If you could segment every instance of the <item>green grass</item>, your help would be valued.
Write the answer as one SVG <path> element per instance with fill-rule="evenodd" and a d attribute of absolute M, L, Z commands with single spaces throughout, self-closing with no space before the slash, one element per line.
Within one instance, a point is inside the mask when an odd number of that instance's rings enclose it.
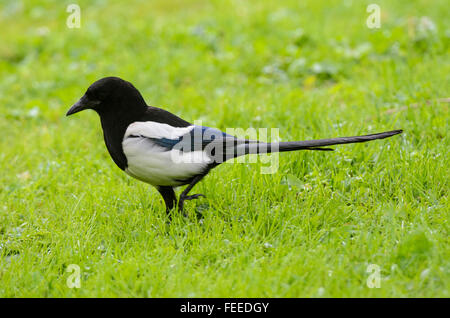
<path fill-rule="evenodd" d="M 66 28 L 66 6 L 73 1 L 0 1 L 0 88 L 0 297 L 89 297 L 94 296 L 211 297 L 449 297 L 449 168 L 448 110 L 450 62 L 449 57 L 450 30 L 447 1 L 375 1 L 381 6 L 381 29 L 366 28 L 366 6 L 373 1 L 139 1 L 125 5 L 118 1 L 81 1 L 81 29 Z M 185 203 L 189 217 L 175 216 L 168 225 L 163 203 L 156 190 L 124 174 L 113 163 L 106 151 L 97 114 L 88 111 L 66 119 L 65 113 L 95 79 L 112 75 L 131 81 L 141 91 L 148 104 L 165 108 L 190 121 L 202 120 L 204 125 L 225 129 L 229 127 L 279 127 L 281 140 L 301 140 L 361 134 L 403 128 L 404 135 L 365 144 L 337 146 L 335 152 L 301 152 L 280 154 L 277 173 L 260 174 L 261 163 L 219 166 L 192 191 L 206 194 L 207 198 Z M 69 264 L 81 266 L 81 288 L 67 288 Z M 367 288 L 369 264 L 377 264 L 381 270 L 381 288 Z"/>

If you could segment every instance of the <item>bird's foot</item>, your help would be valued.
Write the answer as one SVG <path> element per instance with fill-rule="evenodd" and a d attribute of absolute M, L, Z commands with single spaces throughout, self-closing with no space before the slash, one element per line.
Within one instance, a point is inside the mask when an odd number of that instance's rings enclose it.
<path fill-rule="evenodd" d="M 196 199 L 200 197 L 206 197 L 205 195 L 201 194 L 193 194 L 195 195 L 186 196 L 185 195 L 184 200 L 189 200 Z"/>
<path fill-rule="evenodd" d="M 206 197 L 205 195 L 201 194 L 196 194 L 192 195 L 188 195 L 190 196 L 184 195 L 180 195 L 179 203 L 178 204 L 178 208 L 179 212 L 183 212 L 184 201 L 189 200 L 198 199 L 196 198 L 202 197 Z"/>

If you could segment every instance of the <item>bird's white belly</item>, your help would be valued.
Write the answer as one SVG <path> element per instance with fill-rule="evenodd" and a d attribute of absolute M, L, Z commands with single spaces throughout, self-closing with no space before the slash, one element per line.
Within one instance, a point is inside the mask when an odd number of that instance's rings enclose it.
<path fill-rule="evenodd" d="M 122 144 L 124 153 L 127 158 L 128 167 L 124 170 L 133 177 L 155 186 L 177 186 L 185 184 L 184 180 L 188 180 L 196 175 L 203 173 L 212 160 L 205 155 L 203 151 L 183 152 L 176 150 L 167 150 L 157 145 L 149 139 L 143 137 L 139 138 L 125 138 Z"/>

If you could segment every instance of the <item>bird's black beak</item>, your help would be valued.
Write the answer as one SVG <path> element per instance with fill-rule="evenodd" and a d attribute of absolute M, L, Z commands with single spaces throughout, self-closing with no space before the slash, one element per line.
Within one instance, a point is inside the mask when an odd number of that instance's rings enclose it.
<path fill-rule="evenodd" d="M 78 102 L 77 102 L 70 108 L 66 114 L 66 116 L 68 116 L 76 113 L 86 109 L 91 109 L 95 106 L 101 103 L 99 102 L 101 101 L 93 100 L 89 99 L 86 95 L 83 95 Z"/>

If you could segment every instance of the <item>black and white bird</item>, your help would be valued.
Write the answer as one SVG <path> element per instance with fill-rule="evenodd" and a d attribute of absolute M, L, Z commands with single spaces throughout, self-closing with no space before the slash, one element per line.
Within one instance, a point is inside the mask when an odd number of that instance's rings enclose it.
<path fill-rule="evenodd" d="M 147 105 L 139 91 L 131 83 L 116 77 L 105 77 L 93 83 L 79 101 L 70 108 L 66 115 L 71 115 L 86 109 L 91 109 L 97 112 L 100 117 L 106 147 L 117 166 L 131 176 L 154 186 L 163 197 L 167 213 L 177 206 L 182 212 L 184 201 L 197 198 L 203 194 L 189 195 L 190 190 L 213 168 L 229 159 L 248 154 L 252 154 L 304 150 L 334 150 L 324 146 L 363 142 L 390 137 L 403 131 L 397 130 L 361 136 L 302 141 L 270 143 L 265 143 L 254 140 L 240 139 L 213 128 L 193 125 L 188 122 L 165 110 Z M 188 185 L 177 200 L 173 187 Z"/>

